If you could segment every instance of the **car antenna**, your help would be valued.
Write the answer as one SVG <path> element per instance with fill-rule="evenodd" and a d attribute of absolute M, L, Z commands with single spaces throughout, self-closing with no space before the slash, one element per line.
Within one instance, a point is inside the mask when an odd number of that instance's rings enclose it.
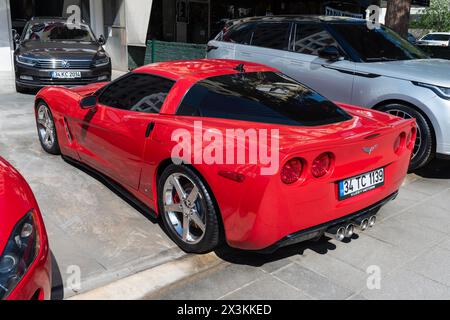
<path fill-rule="evenodd" d="M 239 64 L 238 66 L 233 69 L 241 73 L 245 73 L 245 71 L 244 64 Z"/>

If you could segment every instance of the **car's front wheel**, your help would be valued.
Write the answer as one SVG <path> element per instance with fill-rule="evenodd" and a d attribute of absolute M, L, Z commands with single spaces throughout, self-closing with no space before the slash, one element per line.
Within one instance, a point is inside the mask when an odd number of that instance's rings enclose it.
<path fill-rule="evenodd" d="M 206 253 L 212 251 L 220 244 L 221 236 L 218 212 L 214 204 L 213 196 L 208 189 L 200 177 L 191 169 L 185 166 L 171 165 L 164 170 L 159 180 L 158 187 L 158 199 L 159 211 L 165 228 L 172 239 L 176 242 L 178 246 L 186 252 L 193 253 Z"/>
<path fill-rule="evenodd" d="M 386 105 L 380 108 L 380 110 L 399 117 L 407 119 L 415 118 L 417 122 L 417 136 L 409 169 L 411 171 L 417 170 L 430 162 L 434 156 L 434 149 L 433 130 L 430 123 L 428 121 L 420 112 L 409 106 L 395 103 Z"/>
<path fill-rule="evenodd" d="M 44 102 L 40 102 L 37 107 L 36 117 L 36 121 L 39 139 L 42 147 L 46 152 L 55 155 L 60 155 L 60 150 L 58 142 L 56 128 L 53 116 L 50 109 Z"/>

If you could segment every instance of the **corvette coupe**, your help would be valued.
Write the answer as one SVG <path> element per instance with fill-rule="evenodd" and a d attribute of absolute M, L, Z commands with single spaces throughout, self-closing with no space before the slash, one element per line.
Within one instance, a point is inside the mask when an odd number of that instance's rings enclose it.
<path fill-rule="evenodd" d="M 355 227 L 363 230 L 374 225 L 379 207 L 395 198 L 408 170 L 416 135 L 416 121 L 348 105 L 338 105 L 273 68 L 258 64 L 239 61 L 218 59 L 158 63 L 139 68 L 110 83 L 100 83 L 76 88 L 46 87 L 36 95 L 35 112 L 39 139 L 44 150 L 53 155 L 61 154 L 68 161 L 94 173 L 142 208 L 160 218 L 169 236 L 185 251 L 196 253 L 210 252 L 224 240 L 232 247 L 249 250 L 272 252 L 280 247 L 326 235 L 339 240 L 352 236 Z M 268 162 L 261 154 L 270 155 Z"/>
<path fill-rule="evenodd" d="M 45 227 L 36 201 L 30 188 L 22 176 L 9 164 L 0 157 L 0 300 L 38 300 L 49 299 L 51 294 L 51 263 L 49 247 Z"/>

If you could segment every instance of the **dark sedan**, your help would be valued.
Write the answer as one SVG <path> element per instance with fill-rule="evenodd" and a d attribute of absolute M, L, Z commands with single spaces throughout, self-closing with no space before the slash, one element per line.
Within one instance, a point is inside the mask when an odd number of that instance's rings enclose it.
<path fill-rule="evenodd" d="M 58 18 L 34 18 L 28 22 L 21 37 L 17 39 L 17 48 L 15 52 L 15 64 L 16 86 L 17 92 L 23 92 L 32 89 L 39 89 L 45 86 L 50 85 L 75 86 L 98 82 L 111 81 L 111 60 L 103 48 L 104 38 L 96 39 L 90 27 L 85 24 L 69 24 L 66 19 Z"/>

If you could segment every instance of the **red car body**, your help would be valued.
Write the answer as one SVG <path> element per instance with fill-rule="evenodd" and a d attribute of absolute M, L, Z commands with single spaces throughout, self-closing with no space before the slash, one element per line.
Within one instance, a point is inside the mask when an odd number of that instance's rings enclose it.
<path fill-rule="evenodd" d="M 81 99 L 93 94 L 107 84 L 103 83 L 70 89 L 51 87 L 44 88 L 37 94 L 36 104 L 43 100 L 50 108 L 55 122 L 61 152 L 64 156 L 87 165 L 117 182 L 158 215 L 157 182 L 162 167 L 171 162 L 171 152 L 176 144 L 171 139 L 172 131 L 182 128 L 192 131 L 194 121 L 202 120 L 204 131 L 214 128 L 222 129 L 231 128 L 276 128 L 280 130 L 280 164 L 300 156 L 303 160 L 306 168 L 302 180 L 288 186 L 281 181 L 279 173 L 273 176 L 264 176 L 257 174 L 258 166 L 251 165 L 201 164 L 192 165 L 206 182 L 216 200 L 228 244 L 233 247 L 251 250 L 259 250 L 291 242 L 301 234 L 340 220 L 372 207 L 381 205 L 395 196 L 406 176 L 412 149 L 405 147 L 398 153 L 394 151 L 394 145 L 399 136 L 407 135 L 416 128 L 414 120 L 405 120 L 383 113 L 346 105 L 340 105 L 353 117 L 349 121 L 314 127 L 297 127 L 223 119 L 179 116 L 176 112 L 181 101 L 190 88 L 199 81 L 217 76 L 240 73 L 236 65 L 245 64 L 245 72 L 279 72 L 275 69 L 259 64 L 227 60 L 196 60 L 153 64 L 137 69 L 132 72 L 156 75 L 177 81 L 166 98 L 159 114 L 150 114 L 116 109 L 97 104 L 94 111 L 80 108 Z M 385 168 L 386 182 L 382 187 L 340 202 L 337 193 L 337 182 L 378 168 Z M 324 153 L 333 153 L 333 169 L 325 176 L 318 179 L 311 176 L 310 165 L 316 157 Z M 238 182 L 218 174 L 225 171 L 243 175 L 246 180 Z M 368 155 L 362 148 L 376 145 L 376 151 Z M 151 134 L 146 138 L 149 123 L 155 124 Z"/>
<path fill-rule="evenodd" d="M 50 299 L 51 293 L 51 261 L 47 235 L 38 205 L 32 192 L 29 186 L 22 176 L 9 164 L 0 157 L 0 254 L 4 257 L 6 246 L 14 229 L 20 221 L 28 213 L 32 213 L 38 240 L 36 255 L 31 264 L 26 270 L 22 278 L 14 288 L 10 292 L 5 295 L 7 300 L 39 300 Z"/>

